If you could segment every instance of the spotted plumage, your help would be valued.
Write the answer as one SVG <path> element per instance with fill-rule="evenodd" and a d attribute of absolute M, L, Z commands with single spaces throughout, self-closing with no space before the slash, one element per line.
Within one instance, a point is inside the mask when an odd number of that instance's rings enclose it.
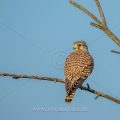
<path fill-rule="evenodd" d="M 81 87 L 83 83 L 91 73 L 94 65 L 93 59 L 88 51 L 88 49 L 87 45 L 85 41 L 77 41 L 79 42 L 75 42 L 73 45 L 74 50 L 66 59 L 64 71 L 65 76 L 65 80 L 66 96 L 65 101 L 67 102 L 71 102 L 73 97 L 74 97 L 76 89 L 79 87 Z"/>

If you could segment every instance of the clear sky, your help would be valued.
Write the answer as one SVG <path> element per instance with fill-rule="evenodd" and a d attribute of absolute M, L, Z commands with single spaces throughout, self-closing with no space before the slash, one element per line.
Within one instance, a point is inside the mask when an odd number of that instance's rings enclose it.
<path fill-rule="evenodd" d="M 120 98 L 120 59 L 120 55 L 110 53 L 111 50 L 120 50 L 104 33 L 90 26 L 91 19 L 73 6 L 69 4 L 68 0 L 0 0 L 0 68 L 0 72 L 16 73 L 25 74 L 35 74 L 43 76 L 53 77 L 64 78 L 64 62 L 66 57 L 72 50 L 72 45 L 75 40 L 85 40 L 88 44 L 89 50 L 94 58 L 95 64 L 94 70 L 92 74 L 84 84 L 89 83 L 92 88 L 102 91 L 111 95 L 115 97 Z M 26 79 L 22 79 L 14 80 L 10 78 L 4 78 L 0 77 L 0 120 L 28 120 L 55 119 L 59 120 L 64 119 L 74 120 L 81 119 L 88 120 L 86 119 L 99 120 L 104 119 L 108 120 L 119 119 L 120 115 L 120 106 L 117 104 L 102 98 L 94 100 L 95 95 L 87 92 L 78 90 L 74 99 L 71 104 L 66 104 L 64 101 L 65 91 L 64 84 L 45 81 L 41 81 Z M 119 13 L 120 9 L 120 0 L 108 0 L 110 1 L 100 0 L 109 26 L 116 35 L 120 37 L 120 17 Z M 61 109 L 59 108 L 65 109 L 71 107 L 70 109 L 79 107 L 80 111 L 78 112 L 55 112 L 51 111 L 47 112 L 41 111 L 36 112 L 32 109 L 36 107 L 47 109 Z M 90 10 L 99 17 L 95 4 L 93 0 L 75 0 Z"/>

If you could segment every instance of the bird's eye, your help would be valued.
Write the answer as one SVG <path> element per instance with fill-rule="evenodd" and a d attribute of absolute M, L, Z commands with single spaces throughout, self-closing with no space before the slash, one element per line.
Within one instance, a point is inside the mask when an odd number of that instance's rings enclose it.
<path fill-rule="evenodd" d="M 81 45 L 82 44 L 78 44 L 79 48 Z"/>

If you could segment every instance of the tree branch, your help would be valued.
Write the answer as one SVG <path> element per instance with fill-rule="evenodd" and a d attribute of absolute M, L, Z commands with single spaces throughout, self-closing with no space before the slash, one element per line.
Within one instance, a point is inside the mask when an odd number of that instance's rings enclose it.
<path fill-rule="evenodd" d="M 102 22 L 93 14 L 88 10 L 82 6 L 78 4 L 72 0 L 69 0 L 70 3 L 74 6 L 79 9 L 86 14 L 96 22 L 92 22 L 89 24 L 103 31 L 109 38 L 113 40 L 114 44 L 115 42 L 117 46 L 118 45 L 120 48 L 120 39 L 112 32 L 111 31 L 107 26 L 107 25 L 104 14 L 102 10 L 102 8 L 98 0 L 94 0 L 96 4 L 101 18 Z"/>
<path fill-rule="evenodd" d="M 120 52 L 119 51 L 111 50 L 112 53 L 120 54 Z"/>
<path fill-rule="evenodd" d="M 102 9 L 100 4 L 98 0 L 94 0 L 97 6 L 101 19 L 104 26 L 105 27 L 107 27 L 107 25 L 105 17 Z"/>
<path fill-rule="evenodd" d="M 0 77 L 12 77 L 13 79 L 26 78 L 40 80 L 44 80 L 56 82 L 63 83 L 65 83 L 65 80 L 63 79 L 55 78 L 47 77 L 43 77 L 35 75 L 26 75 L 18 74 L 4 73 L 0 73 Z M 120 104 L 120 100 L 111 96 L 108 95 L 96 90 L 90 88 L 88 84 L 87 87 L 83 86 L 79 89 L 81 89 L 89 92 L 97 95 L 98 96 L 103 97 L 116 103 Z"/>
<path fill-rule="evenodd" d="M 102 25 L 103 24 L 94 23 L 96 22 L 91 22 L 90 25 L 97 28 L 102 30 L 103 29 L 104 29 Z"/>
<path fill-rule="evenodd" d="M 64 83 L 64 80 L 62 79 L 57 78 L 43 77 L 35 75 L 27 75 L 23 74 L 25 75 L 20 74 L 16 74 L 6 73 L 0 73 L 0 77 L 6 77 L 4 76 L 8 77 L 6 76 L 11 77 L 14 79 L 25 78 L 26 78 L 40 80 L 44 80 L 57 82 Z"/>
<path fill-rule="evenodd" d="M 79 9 L 90 17 L 95 21 L 98 23 L 101 23 L 97 17 L 85 8 L 82 6 L 78 4 L 72 0 L 69 0 L 69 1 L 71 4 Z"/>

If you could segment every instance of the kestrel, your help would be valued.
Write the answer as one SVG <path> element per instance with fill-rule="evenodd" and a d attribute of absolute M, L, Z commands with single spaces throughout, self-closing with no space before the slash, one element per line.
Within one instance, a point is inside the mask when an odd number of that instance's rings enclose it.
<path fill-rule="evenodd" d="M 76 41 L 78 42 L 74 42 L 73 47 L 74 50 L 66 59 L 64 70 L 65 78 L 65 83 L 66 93 L 65 102 L 71 102 L 75 94 L 75 92 L 78 88 L 82 86 L 83 83 L 88 77 L 91 73 L 94 66 L 94 62 L 92 57 L 89 52 L 88 49 L 87 45 L 85 41 Z"/>

